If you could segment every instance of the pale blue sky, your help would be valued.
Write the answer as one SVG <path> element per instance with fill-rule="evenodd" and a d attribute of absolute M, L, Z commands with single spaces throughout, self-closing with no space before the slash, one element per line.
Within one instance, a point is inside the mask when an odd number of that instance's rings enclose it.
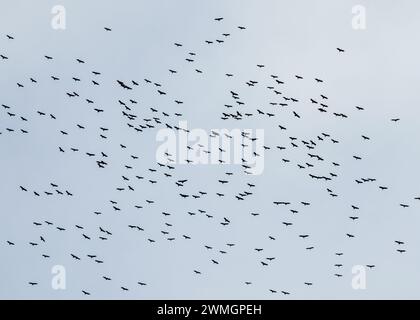
<path fill-rule="evenodd" d="M 0 5 L 0 53 L 10 58 L 0 61 L 0 104 L 11 105 L 11 110 L 0 109 L 0 202 L 0 298 L 84 298 L 81 290 L 90 291 L 92 298 L 167 299 L 282 299 L 281 289 L 292 294 L 285 298 L 334 299 L 419 298 L 419 205 L 414 198 L 420 195 L 418 163 L 420 156 L 417 140 L 420 125 L 418 88 L 420 48 L 415 39 L 420 26 L 417 1 L 257 1 L 108 1 L 43 1 L 3 0 Z M 266 150 L 264 174 L 257 176 L 244 175 L 238 166 L 177 166 L 175 170 L 161 170 L 155 162 L 156 129 L 136 135 L 122 116 L 118 100 L 138 100 L 131 110 L 141 119 L 157 116 L 171 125 L 185 119 L 192 128 L 221 128 L 264 129 Z M 306 147 L 291 148 L 289 136 L 305 140 L 314 139 L 324 131 L 341 143 L 322 142 L 314 152 L 326 158 L 313 169 L 298 170 L 297 163 L 309 162 Z M 225 105 L 234 103 L 229 90 L 237 92 L 246 103 L 242 110 L 256 114 L 256 108 L 277 114 L 272 118 L 257 115 L 240 121 L 219 119 Z M 367 290 L 353 290 L 351 284 L 353 265 L 375 264 L 375 268 L 367 271 Z M 299 103 L 283 108 L 268 103 L 283 101 L 266 87 L 274 84 L 271 73 L 286 83 L 277 87 L 284 95 L 299 98 Z M 51 288 L 51 267 L 62 264 L 67 270 L 67 290 L 58 291 Z M 367 6 L 367 30 L 352 30 L 352 6 L 359 4 Z M 58 3 L 66 8 L 67 30 L 51 29 L 51 8 Z M 50 181 L 75 194 L 71 197 L 35 195 L 18 190 L 20 185 L 40 192 L 51 190 Z M 322 94 L 328 95 L 328 114 L 319 113 L 309 99 Z M 99 169 L 86 152 L 109 154 L 107 169 Z M 339 176 L 330 183 L 310 180 L 307 173 L 322 174 L 336 172 Z M 137 80 L 140 85 L 130 92 L 118 87 L 115 80 Z M 145 85 L 144 78 L 160 83 L 168 95 L 159 97 L 153 85 Z M 199 199 L 180 199 L 178 192 L 195 194 L 200 190 L 209 194 Z M 120 175 L 129 176 L 136 192 L 116 191 L 117 187 L 128 187 Z M 100 226 L 114 233 L 106 242 L 98 239 Z M 374 177 L 378 181 L 359 185 L 353 181 L 362 177 Z M 239 202 L 234 196 L 246 189 L 254 194 Z M 399 254 L 394 240 L 404 241 L 407 253 Z M 107 141 L 100 138 L 100 126 L 110 128 Z M 115 213 L 108 200 L 116 200 L 123 211 Z M 105 261 L 102 265 L 94 262 L 85 255 L 94 254 Z M 57 121 L 38 115 L 37 110 L 56 115 Z M 28 134 L 6 132 L 6 128 L 27 129 Z M 291 201 L 291 207 L 275 206 L 272 201 Z M 54 221 L 54 225 L 33 226 L 33 221 Z M 160 231 L 166 230 L 177 240 L 168 242 Z M 267 257 L 277 257 L 265 268 L 259 263 Z M 348 113 L 349 119 L 334 118 L 332 112 Z M 183 188 L 175 186 L 176 179 L 189 179 Z M 204 40 L 224 39 L 225 43 L 208 45 Z M 129 224 L 143 226 L 144 233 L 127 228 Z M 78 91 L 80 98 L 67 98 L 66 92 Z M 195 52 L 194 63 L 185 62 L 189 52 Z M 215 218 L 208 219 L 197 210 L 204 209 Z M 340 196 L 333 199 L 325 189 L 330 188 Z M 246 80 L 259 81 L 255 87 L 247 87 Z M 225 216 L 232 222 L 227 227 L 220 225 Z M 100 116 L 93 111 L 94 106 L 106 110 Z M 230 182 L 223 186 L 216 180 L 228 178 Z M 303 118 L 294 118 L 290 110 L 296 110 Z M 70 252 L 83 258 L 79 262 L 71 258 Z M 277 124 L 285 125 L 289 130 L 280 132 Z M 378 185 L 389 186 L 389 190 L 380 192 Z M 331 161 L 339 162 L 342 166 L 333 169 Z M 335 47 L 343 47 L 347 52 L 339 54 Z M 80 153 L 70 152 L 69 147 L 80 148 Z M 83 240 L 82 233 L 92 236 L 92 240 Z M 157 179 L 158 184 L 148 184 L 147 179 Z M 78 130 L 76 124 L 86 125 L 86 130 Z M 353 160 L 352 155 L 361 155 L 362 161 Z M 216 196 L 216 192 L 227 193 L 223 199 Z M 65 226 L 66 231 L 60 232 L 54 226 Z M 361 134 L 371 137 L 371 141 L 363 141 Z M 295 223 L 286 229 L 282 221 Z M 406 203 L 411 206 L 404 210 L 398 204 Z M 101 71 L 101 76 L 92 75 L 91 70 Z M 295 73 L 305 77 L 301 81 L 294 78 Z M 170 118 L 162 117 L 162 111 L 172 114 Z M 185 101 L 181 106 L 174 103 L 173 99 Z M 65 154 L 58 152 L 58 145 L 66 149 Z M 102 280 L 103 274 L 111 277 L 113 281 Z M 365 111 L 356 111 L 355 105 L 363 106 Z M 135 203 L 145 207 L 139 211 L 134 208 Z M 300 234 L 310 234 L 307 239 L 298 238 Z M 31 240 L 40 244 L 35 247 L 28 245 Z M 173 117 L 174 112 L 183 113 L 183 117 Z M 280 152 L 275 145 L 288 146 Z M 396 125 L 389 119 L 402 118 Z M 360 216 L 354 223 L 347 217 Z M 214 250 L 205 250 L 204 245 L 214 246 Z M 112 27 L 112 32 L 103 31 L 105 26 Z M 150 106 L 159 110 L 159 114 L 150 111 Z M 139 160 L 130 159 L 130 155 L 139 155 Z M 165 179 L 163 171 L 174 175 Z M 303 208 L 301 200 L 312 204 Z M 346 232 L 357 236 L 348 240 Z M 245 183 L 257 184 L 252 190 Z M 171 212 L 166 219 L 160 212 Z M 356 213 L 350 205 L 361 207 Z M 131 289 L 122 293 L 121 285 Z M 172 76 L 167 69 L 179 71 Z M 77 231 L 76 223 L 86 229 Z M 94 78 L 101 86 L 91 85 Z M 144 182 L 133 175 L 145 176 Z M 193 239 L 181 239 L 185 233 Z M 253 248 L 265 248 L 260 254 Z M 47 62 L 44 55 L 55 57 Z M 87 63 L 77 64 L 76 57 Z M 325 80 L 316 84 L 314 77 Z M 124 165 L 135 166 L 131 172 Z M 173 42 L 184 44 L 177 49 Z M 30 76 L 39 82 L 32 85 Z M 289 209 L 300 211 L 293 216 Z M 141 288 L 137 281 L 148 283 Z M 230 249 L 225 243 L 237 244 Z M 40 283 L 29 287 L 29 281 Z M 314 282 L 310 288 L 303 282 Z M 76 84 L 71 77 L 81 78 Z M 151 245 L 146 238 L 156 239 Z M 8 247 L 6 240 L 16 243 Z M 230 33 L 226 40 L 221 33 Z M 288 165 L 281 158 L 292 160 Z"/>

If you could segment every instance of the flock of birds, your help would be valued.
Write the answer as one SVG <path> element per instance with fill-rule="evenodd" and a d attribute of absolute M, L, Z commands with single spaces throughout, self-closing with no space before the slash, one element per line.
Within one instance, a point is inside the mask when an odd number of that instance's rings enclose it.
<path fill-rule="evenodd" d="M 211 199 L 220 203 L 235 201 L 258 202 L 254 196 L 258 189 L 256 177 L 249 173 L 250 165 L 244 158 L 239 170 L 233 169 L 209 182 L 220 186 L 217 192 L 194 187 L 198 180 L 194 175 L 180 176 L 176 159 L 167 151 L 165 162 L 153 163 L 149 168 L 138 166 L 138 160 L 143 156 L 136 153 L 136 147 L 118 141 L 120 134 L 113 134 L 113 127 L 99 124 L 102 115 L 110 110 L 95 102 L 95 98 L 82 95 L 77 89 L 60 87 L 63 97 L 91 109 L 91 124 L 81 117 L 79 122 L 67 124 L 67 129 L 59 129 L 57 133 L 62 143 L 53 150 L 64 157 L 76 154 L 90 163 L 92 170 L 108 170 L 109 166 L 120 178 L 120 183 L 112 187 L 116 198 L 104 200 L 103 209 L 92 212 L 99 223 L 95 226 L 82 224 L 63 225 L 57 216 L 57 221 L 43 219 L 40 211 L 39 220 L 31 222 L 39 233 L 38 239 L 29 239 L 25 242 L 11 238 L 2 240 L 4 246 L 11 250 L 17 250 L 23 246 L 30 246 L 39 253 L 40 259 L 52 259 L 47 249 L 54 229 L 59 233 L 53 236 L 58 238 L 61 233 L 73 233 L 84 239 L 88 248 L 89 242 L 112 241 L 122 231 L 101 225 L 101 216 L 118 213 L 120 219 L 125 219 L 123 213 L 129 214 L 133 211 L 152 211 L 157 202 L 169 208 L 156 215 L 164 219 L 159 230 L 149 230 L 143 226 L 144 220 L 152 217 L 136 216 L 136 222 L 127 223 L 125 232 L 137 232 L 140 238 L 159 252 L 159 246 L 164 242 L 176 244 L 183 241 L 196 241 L 199 247 L 197 254 L 208 255 L 208 265 L 191 266 L 191 277 L 204 277 L 214 268 L 223 268 L 224 258 L 238 247 L 249 245 L 246 243 L 227 241 L 225 246 L 217 248 L 209 242 L 202 242 L 184 231 L 188 227 L 179 225 L 170 204 L 160 195 L 153 199 L 141 199 L 143 189 L 162 184 L 171 184 L 173 193 L 185 203 L 184 208 L 194 206 L 199 209 L 183 209 L 190 219 L 203 218 L 210 229 L 214 220 L 219 228 L 228 228 L 235 223 L 234 214 L 227 212 L 222 215 L 216 212 L 210 212 L 200 205 L 202 199 Z M 341 121 L 350 121 L 354 113 L 364 112 L 364 107 L 358 106 L 346 113 L 337 110 L 330 104 L 328 95 L 324 92 L 307 100 L 288 94 L 285 83 L 294 81 L 294 86 L 305 80 L 311 81 L 322 90 L 323 79 L 317 78 L 307 80 L 306 76 L 297 74 L 288 80 L 271 72 L 265 73 L 267 66 L 258 62 L 254 67 L 261 71 L 261 79 L 250 79 L 244 83 L 235 82 L 237 75 L 227 71 L 223 76 L 228 83 L 228 97 L 218 117 L 226 123 L 234 123 L 247 119 L 257 119 L 274 118 L 279 135 L 286 143 L 277 145 L 264 144 L 264 151 L 278 157 L 278 162 L 292 170 L 297 170 L 334 198 L 341 197 L 332 186 L 345 169 L 335 153 L 327 154 L 319 152 L 319 146 L 329 143 L 335 145 L 340 143 L 340 138 L 329 132 L 320 132 L 311 137 L 304 137 L 288 134 L 293 126 L 307 118 L 309 112 L 318 112 Z M 146 132 L 154 132 L 162 128 L 189 131 L 178 126 L 178 121 L 184 119 L 183 109 L 185 101 L 166 88 L 164 84 L 151 78 L 137 79 L 106 79 L 106 70 L 89 70 L 92 78 L 84 79 L 76 74 L 70 76 L 75 85 L 99 87 L 105 82 L 110 82 L 120 92 L 114 103 L 120 108 L 120 118 L 114 120 L 125 124 L 128 135 L 132 135 L 141 140 Z M 28 124 L 42 118 L 44 127 L 50 127 L 61 116 L 38 109 L 25 110 L 8 103 L 2 103 L 0 138 L 5 149 L 10 135 L 31 135 Z M 311 202 L 304 200 L 296 203 L 286 199 L 271 199 L 273 210 L 284 209 L 292 214 L 278 223 L 285 228 L 279 232 L 295 232 L 297 241 L 306 240 L 305 253 L 316 249 L 317 244 L 312 242 L 311 233 L 299 233 L 294 217 L 311 206 Z M 15 182 L 22 202 L 30 196 L 38 198 L 67 197 L 77 200 L 78 192 L 71 187 L 52 181 L 45 181 L 44 188 L 34 190 L 29 182 Z M 195 50 L 185 50 L 183 43 L 174 42 L 173 49 L 185 51 L 185 64 L 178 68 L 168 68 L 168 77 L 181 77 L 184 70 L 191 71 L 205 77 L 205 68 L 197 66 L 196 61 L 199 55 Z M 247 248 L 263 271 L 278 260 L 278 256 L 266 254 L 264 246 Z M 109 262 L 97 253 L 83 253 L 83 249 L 75 249 L 67 254 L 75 263 L 82 264 L 87 260 L 99 265 Z M 21 91 L 49 81 L 60 83 L 65 76 L 61 74 L 51 74 L 50 79 L 28 76 L 15 84 Z M 236 26 L 212 39 L 203 39 L 204 44 L 210 46 L 221 46 L 238 33 L 248 31 L 245 26 Z M 255 87 L 265 91 L 271 102 L 264 106 L 256 107 L 248 103 L 243 92 L 249 93 Z M 136 92 L 141 87 L 146 88 L 155 99 L 162 99 L 161 105 L 151 108 L 143 107 Z M 387 192 L 392 186 L 380 183 L 376 177 L 361 177 L 354 180 L 355 185 L 376 184 L 379 192 Z M 98 138 L 95 151 L 84 149 L 79 138 L 80 134 L 96 134 Z M 117 283 L 121 291 L 134 290 L 137 286 L 146 288 L 154 285 L 143 278 L 136 283 Z M 356 202 L 349 208 L 353 212 L 348 218 L 348 225 L 356 223 L 360 218 L 359 212 L 363 210 Z M 345 252 L 337 251 L 332 253 L 338 261 L 333 265 L 336 270 L 331 276 L 339 278 L 343 276 L 340 258 Z M 273 294 L 294 295 L 292 288 L 266 287 L 266 293 Z M 393 250 L 401 254 L 407 253 L 407 245 L 404 239 L 389 239 L 396 244 Z M 98 281 L 118 282 L 117 276 L 98 272 Z M 14 57 L 7 55 L 7 44 L 0 53 L 1 63 L 13 63 Z M 129 204 L 116 200 L 121 193 L 131 193 L 134 203 Z M 249 287 L 258 281 L 258 274 L 254 274 L 243 280 L 243 286 Z M 251 147 L 257 139 L 243 133 L 243 147 Z M 95 287 L 80 287 L 80 295 L 95 296 Z M 56 57 L 47 54 L 39 59 L 41 64 L 54 64 Z M 411 200 L 420 200 L 418 196 L 413 197 L 395 205 L 405 209 L 412 205 Z M 188 146 L 189 152 L 211 152 L 202 145 Z M 89 68 L 88 58 L 75 57 L 73 63 Z M 315 280 L 304 279 L 301 284 L 309 287 L 319 285 Z M 359 134 L 361 143 L 371 143 L 372 137 L 365 134 Z M 40 283 L 37 279 L 27 279 L 28 286 L 35 287 Z M 18 36 L 8 34 L 4 37 L 11 42 L 20 40 Z M 113 163 L 116 154 L 123 155 L 124 163 Z M 339 56 L 348 54 L 343 48 L 332 48 Z M 265 215 L 260 212 L 248 212 L 255 220 Z M 343 236 L 350 239 L 358 236 L 354 233 L 344 231 Z M 276 242 L 277 236 L 273 234 L 266 234 L 266 240 Z M 362 156 L 354 153 L 352 161 L 364 161 Z M 246 184 L 236 183 L 237 175 L 247 180 Z M 289 157 L 295 150 L 300 150 L 298 158 Z M 223 165 L 222 154 L 227 151 L 220 148 L 219 161 Z M 224 23 L 224 18 L 214 18 L 214 23 Z M 113 33 L 113 28 L 105 27 L 102 32 Z M 315 107 L 310 109 L 298 107 L 303 104 Z M 388 120 L 395 123 L 401 120 L 396 117 Z M 368 264 L 367 268 L 374 269 L 376 264 Z M 108 151 L 101 149 L 103 145 L 108 145 Z"/>

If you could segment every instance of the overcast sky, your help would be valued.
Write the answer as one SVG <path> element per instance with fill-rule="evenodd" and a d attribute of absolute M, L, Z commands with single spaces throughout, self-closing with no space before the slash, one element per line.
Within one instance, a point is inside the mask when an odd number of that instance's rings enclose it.
<path fill-rule="evenodd" d="M 420 47 L 416 40 L 420 4 L 416 1 L 279 1 L 167 0 L 147 1 L 71 0 L 55 1 L 3 0 L 0 5 L 0 53 L 10 58 L 0 60 L 0 102 L 12 108 L 0 110 L 0 217 L 0 298 L 56 299 L 83 298 L 82 289 L 91 293 L 91 298 L 168 299 L 324 299 L 419 298 L 419 205 L 414 198 L 420 196 L 418 91 Z M 154 157 L 159 144 L 155 136 L 165 122 L 174 125 L 186 120 L 190 129 L 264 129 L 264 145 L 272 147 L 264 153 L 264 172 L 256 176 L 245 175 L 239 165 L 179 165 L 173 170 L 159 168 Z M 139 134 L 128 127 L 118 100 L 126 102 L 137 116 L 136 125 L 146 118 L 160 117 L 162 124 Z M 324 163 L 309 158 L 301 140 L 314 139 L 324 131 L 340 142 L 319 141 L 315 153 L 325 157 Z M 376 266 L 367 270 L 365 291 L 352 289 L 352 266 L 369 264 Z M 66 290 L 54 290 L 51 286 L 53 265 L 66 267 Z M 66 30 L 53 30 L 51 9 L 58 4 L 66 9 Z M 366 30 L 352 29 L 352 8 L 357 4 L 366 8 Z M 85 152 L 102 153 L 109 155 L 107 168 L 101 170 Z M 221 120 L 221 113 L 239 110 L 255 114 L 242 120 Z M 328 95 L 326 115 L 309 101 L 311 97 L 321 102 L 320 94 Z M 307 174 L 330 174 L 339 174 L 332 182 L 314 181 Z M 229 110 L 224 104 L 236 104 L 229 91 L 237 92 L 246 105 Z M 74 196 L 44 195 L 52 190 L 51 181 Z M 283 102 L 282 96 L 298 98 L 299 102 L 283 108 L 268 103 Z M 208 192 L 199 199 L 182 199 L 178 193 L 197 194 L 199 190 Z M 123 90 L 115 80 L 140 83 L 131 90 Z M 145 84 L 144 77 L 160 84 L 167 95 L 159 95 L 154 84 Z M 239 202 L 235 195 L 246 190 L 254 193 Z M 99 226 L 113 233 L 102 242 Z M 297 165 L 310 161 L 318 167 L 299 169 Z M 378 180 L 359 185 L 354 181 L 363 177 Z M 298 137 L 299 148 L 291 147 L 289 136 Z M 285 84 L 279 87 L 269 75 L 277 75 Z M 128 229 L 128 224 L 143 226 L 144 232 Z M 275 206 L 272 201 L 289 201 L 291 206 Z M 115 213 L 109 201 L 117 201 L 121 211 Z M 105 263 L 97 264 L 85 255 L 95 255 Z M 266 268 L 260 264 L 268 257 L 276 257 Z M 257 109 L 276 114 L 272 117 L 258 115 Z M 188 179 L 183 188 L 175 185 L 176 179 Z M 332 111 L 349 115 L 346 120 L 332 115 Z M 275 86 L 283 95 L 276 95 L 266 86 Z M 131 184 L 136 191 L 116 191 Z M 76 91 L 80 97 L 68 98 L 66 92 Z M 330 188 L 339 196 L 333 199 L 325 189 Z M 253 88 L 245 84 L 248 80 L 259 81 Z M 220 224 L 225 216 L 231 221 L 227 227 Z M 129 183 L 122 180 L 122 174 L 131 178 Z M 399 203 L 410 204 L 410 208 L 400 208 Z M 80 257 L 81 261 L 72 260 L 71 253 Z M 292 110 L 301 115 L 300 120 L 293 116 Z M 77 129 L 76 124 L 85 125 L 86 130 Z M 215 217 L 210 220 L 199 209 Z M 339 162 L 341 167 L 332 167 L 331 162 Z M 390 187 L 381 192 L 378 185 Z M 100 115 L 93 108 L 105 109 Z M 98 127 L 110 128 L 105 134 Z M 219 179 L 230 180 L 222 186 Z M 286 228 L 283 221 L 294 222 Z M 165 239 L 170 236 L 177 238 L 172 242 Z M 399 247 L 394 240 L 406 242 Z M 282 152 L 275 146 L 287 146 Z M 281 132 L 279 124 L 289 129 Z M 215 192 L 227 194 L 222 199 Z M 67 228 L 62 233 L 55 226 Z M 83 239 L 82 232 L 93 239 Z M 280 290 L 292 293 L 285 297 Z M 389 119 L 401 118 L 397 124 Z M 348 219 L 357 214 L 358 221 Z M 34 197 L 33 190 L 43 194 Z M 350 240 L 345 233 L 355 234 Z M 113 278 L 105 282 L 103 275 Z M 55 58 L 49 62 L 44 55 Z M 317 84 L 315 77 L 325 81 Z M 184 60 L 193 57 L 192 64 Z"/>

